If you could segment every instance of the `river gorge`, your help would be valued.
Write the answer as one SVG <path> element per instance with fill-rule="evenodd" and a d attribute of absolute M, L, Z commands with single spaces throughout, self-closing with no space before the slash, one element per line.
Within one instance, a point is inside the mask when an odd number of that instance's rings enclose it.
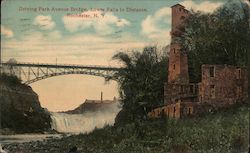
<path fill-rule="evenodd" d="M 51 112 L 51 118 L 52 120 L 51 125 L 51 129 L 60 133 L 48 134 L 50 133 L 38 134 L 18 134 L 4 135 L 0 135 L 0 144 L 7 144 L 22 143 L 34 141 L 42 141 L 46 139 L 56 139 L 60 138 L 64 136 L 74 135 L 82 133 L 88 133 L 92 131 L 97 128 L 98 129 L 102 128 L 107 125 L 113 125 L 115 120 L 115 116 L 116 116 L 120 109 L 117 105 L 113 105 L 113 109 L 108 111 L 100 112 L 102 111 L 93 112 L 89 112 L 82 114 L 71 114 L 65 113 Z"/>
<path fill-rule="evenodd" d="M 100 129 L 108 125 L 112 126 L 115 122 L 115 118 L 121 108 L 116 100 L 93 100 L 86 100 L 78 107 L 73 110 L 71 110 L 64 112 L 51 112 L 46 109 L 41 107 L 39 100 L 38 94 L 34 92 L 31 87 L 16 81 L 14 77 L 5 76 L 1 76 L 0 81 L 0 105 L 1 103 L 0 111 L 1 117 L 0 138 L 0 153 L 5 152 L 1 149 L 8 150 L 13 150 L 22 148 L 22 146 L 29 147 L 29 143 L 31 148 L 35 144 L 42 144 L 48 141 L 52 142 L 57 141 L 62 141 L 59 139 L 82 134 L 87 134 L 91 132 L 95 129 Z M 8 146 L 11 148 L 4 148 Z"/>

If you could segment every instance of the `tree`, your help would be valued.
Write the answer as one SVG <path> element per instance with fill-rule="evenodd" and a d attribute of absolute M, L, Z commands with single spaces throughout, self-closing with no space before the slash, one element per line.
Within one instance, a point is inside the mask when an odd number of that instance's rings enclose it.
<path fill-rule="evenodd" d="M 196 12 L 192 11 L 191 16 L 187 20 L 185 25 L 185 31 L 178 41 L 181 41 L 183 47 L 189 51 L 188 55 L 189 61 L 189 67 L 190 77 L 191 81 L 196 82 L 200 81 L 201 69 L 201 64 L 225 64 L 237 66 L 247 66 L 248 60 L 248 54 L 250 51 L 250 22 L 249 18 L 250 12 L 249 6 L 245 3 L 240 1 L 229 1 L 222 6 L 213 13 L 207 14 L 200 12 Z"/>
<path fill-rule="evenodd" d="M 144 117 L 149 109 L 163 104 L 163 100 L 164 84 L 167 80 L 167 63 L 168 59 L 165 49 L 160 49 L 154 46 L 152 47 L 145 47 L 142 52 L 133 50 L 129 52 L 119 52 L 113 56 L 113 59 L 118 61 L 122 63 L 124 67 L 121 71 L 117 72 L 114 76 L 118 81 L 119 84 L 120 96 L 122 100 L 123 112 L 126 117 L 130 118 L 129 120 L 133 121 L 134 119 Z"/>

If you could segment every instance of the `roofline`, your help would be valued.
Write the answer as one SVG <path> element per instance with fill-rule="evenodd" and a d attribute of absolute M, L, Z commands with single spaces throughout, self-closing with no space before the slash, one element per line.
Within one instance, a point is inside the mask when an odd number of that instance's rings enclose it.
<path fill-rule="evenodd" d="M 202 66 L 219 66 L 228 67 L 241 68 L 247 68 L 247 66 L 238 66 L 227 64 L 202 64 Z"/>
<path fill-rule="evenodd" d="M 178 5 L 184 8 L 186 7 L 178 3 L 172 6 L 171 7 L 171 8 L 177 6 Z"/>

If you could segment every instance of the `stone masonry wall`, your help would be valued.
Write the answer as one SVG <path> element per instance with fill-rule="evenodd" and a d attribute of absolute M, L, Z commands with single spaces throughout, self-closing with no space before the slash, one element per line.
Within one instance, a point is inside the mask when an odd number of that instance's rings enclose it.
<path fill-rule="evenodd" d="M 246 100 L 248 96 L 247 89 L 248 81 L 246 68 L 238 68 L 233 66 L 219 65 L 203 65 L 202 68 L 202 80 L 200 84 L 199 90 L 199 98 L 201 102 L 207 102 L 228 103 L 234 103 L 237 101 L 244 101 Z"/>

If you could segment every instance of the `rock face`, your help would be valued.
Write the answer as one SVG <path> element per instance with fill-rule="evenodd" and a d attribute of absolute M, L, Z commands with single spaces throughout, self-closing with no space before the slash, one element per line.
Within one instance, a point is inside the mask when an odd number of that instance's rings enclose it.
<path fill-rule="evenodd" d="M 20 82 L 16 77 L 12 76 L 0 75 L 0 111 L 1 127 L 0 125 L 1 130 L 6 129 L 13 131 L 17 133 L 30 133 L 48 131 L 51 127 L 51 120 L 49 112 L 42 108 L 39 101 L 38 96 L 32 89 L 31 87 L 20 83 Z"/>

